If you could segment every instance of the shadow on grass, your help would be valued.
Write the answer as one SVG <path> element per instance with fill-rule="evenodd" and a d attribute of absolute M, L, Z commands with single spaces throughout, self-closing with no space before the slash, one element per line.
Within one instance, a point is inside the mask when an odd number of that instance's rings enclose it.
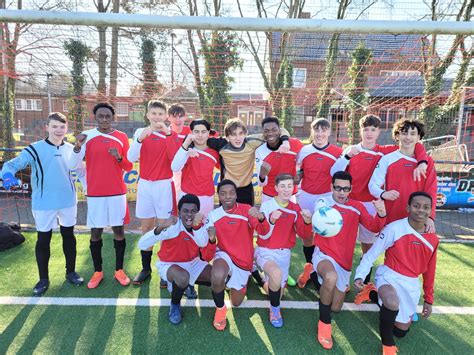
<path fill-rule="evenodd" d="M 33 306 L 24 306 L 11 323 L 7 326 L 3 332 L 0 337 L 0 353 L 5 354 L 8 349 L 26 322 L 30 314 L 33 309 Z"/>
<path fill-rule="evenodd" d="M 135 314 L 133 324 L 133 339 L 131 353 L 135 354 L 139 353 L 143 351 L 143 343 L 145 338 L 146 340 L 150 333 L 151 307 L 135 306 Z M 140 285 L 131 285 L 134 287 L 140 287 L 138 298 L 142 299 L 145 298 L 150 298 L 150 288 L 151 282 L 150 278 L 148 281 Z M 159 274 L 153 274 L 152 277 L 157 277 Z"/>
<path fill-rule="evenodd" d="M 47 306 L 43 312 L 30 331 L 25 341 L 21 347 L 18 351 L 18 353 L 32 353 L 36 349 L 38 345 L 41 341 L 47 334 L 50 328 L 54 322 L 54 319 L 60 311 L 60 307 L 54 306 Z"/>

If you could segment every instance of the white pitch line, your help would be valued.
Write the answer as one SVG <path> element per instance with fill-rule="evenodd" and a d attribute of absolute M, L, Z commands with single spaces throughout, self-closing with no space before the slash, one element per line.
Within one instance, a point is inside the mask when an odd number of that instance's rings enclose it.
<path fill-rule="evenodd" d="M 165 299 L 153 298 L 149 299 L 141 298 L 89 298 L 67 297 L 23 297 L 5 296 L 0 298 L 0 305 L 34 305 L 51 306 L 88 306 L 145 307 L 162 307 L 170 305 L 170 299 Z M 474 315 L 474 307 L 437 306 L 433 306 L 433 314 L 451 314 Z M 300 301 L 281 301 L 281 307 L 287 309 L 318 310 L 318 302 Z M 368 304 L 356 305 L 353 303 L 344 303 L 342 311 L 369 312 L 375 312 L 379 311 L 379 307 L 374 304 Z M 213 300 L 206 299 L 188 300 L 183 298 L 182 305 L 185 307 L 190 307 L 211 308 L 215 307 Z M 269 301 L 259 300 L 247 300 L 238 308 L 246 308 L 267 309 L 269 306 Z M 421 312 L 423 306 L 418 306 L 418 312 Z M 226 301 L 227 306 L 231 307 L 230 301 Z"/>

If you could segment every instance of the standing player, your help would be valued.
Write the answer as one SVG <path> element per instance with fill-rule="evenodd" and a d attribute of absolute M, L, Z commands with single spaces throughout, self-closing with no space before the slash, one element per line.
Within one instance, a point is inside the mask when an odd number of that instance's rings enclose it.
<path fill-rule="evenodd" d="M 77 136 L 73 153 L 69 162 L 71 167 L 81 166 L 84 157 L 87 165 L 87 224 L 91 229 L 90 249 L 95 271 L 87 286 L 91 289 L 97 288 L 103 279 L 102 260 L 102 233 L 104 227 L 111 226 L 114 234 L 114 244 L 116 260 L 116 269 L 114 277 L 122 286 L 126 286 L 131 282 L 123 269 L 124 257 L 126 244 L 123 225 L 129 223 L 129 216 L 126 195 L 127 190 L 123 178 L 123 172 L 132 170 L 132 163 L 126 158 L 129 147 L 128 138 L 125 133 L 114 129 L 112 125 L 115 113 L 114 107 L 107 103 L 99 103 L 92 109 L 97 124 L 97 128 L 85 131 Z"/>
<path fill-rule="evenodd" d="M 415 149 L 415 145 L 424 137 L 424 125 L 419 121 L 407 119 L 401 119 L 395 123 L 392 132 L 394 140 L 399 141 L 399 150 L 382 157 L 374 171 L 369 183 L 369 190 L 372 195 L 377 198 L 381 198 L 386 201 L 387 213 L 387 223 L 389 223 L 407 216 L 406 206 L 411 193 L 417 191 L 424 191 L 432 197 L 432 212 L 428 222 L 428 231 L 433 232 L 435 231 L 434 223 L 436 202 L 437 184 L 436 173 L 433 160 L 427 156 L 428 165 L 426 171 L 426 176 L 417 181 L 413 180 L 414 171 L 417 167 L 417 161 L 414 157 Z"/>
<path fill-rule="evenodd" d="M 380 231 L 385 224 L 386 211 L 383 200 L 378 200 L 373 202 L 377 212 L 376 218 L 372 217 L 361 203 L 348 198 L 351 189 L 352 177 L 346 172 L 341 171 L 335 173 L 332 178 L 331 195 L 325 198 L 326 204 L 334 208 L 340 212 L 343 219 L 343 225 L 341 231 L 333 237 L 327 238 L 315 234 L 315 249 L 312 261 L 316 274 L 312 272 L 311 276 L 320 292 L 319 306 L 318 340 L 324 349 L 331 349 L 333 344 L 332 340 L 331 311 L 337 312 L 341 310 L 349 284 L 353 257 L 357 236 L 359 222 L 374 233 Z"/>
<path fill-rule="evenodd" d="M 339 147 L 329 143 L 329 138 L 331 131 L 331 126 L 329 121 L 323 118 L 317 118 L 311 124 L 311 135 L 312 143 L 305 146 L 299 151 L 297 162 L 301 167 L 300 171 L 301 187 L 297 197 L 298 203 L 302 209 L 306 209 L 313 213 L 318 200 L 331 194 L 331 177 L 330 170 L 334 163 L 341 154 L 343 150 Z M 303 252 L 305 257 L 306 263 L 303 271 L 298 278 L 298 287 L 303 288 L 309 279 L 313 269 L 311 262 L 314 249 L 313 241 L 310 238 L 303 241 Z"/>
<path fill-rule="evenodd" d="M 141 219 L 141 227 L 143 235 L 153 229 L 156 221 L 159 224 L 169 217 L 174 209 L 176 200 L 171 167 L 171 162 L 180 145 L 176 134 L 165 124 L 166 116 L 166 104 L 156 100 L 151 100 L 147 106 L 147 116 L 151 126 L 139 129 L 135 133 L 127 158 L 132 162 L 140 160 L 140 177 L 137 188 L 136 216 Z M 151 266 L 152 250 L 141 250 L 142 270 L 133 280 L 133 284 L 141 284 L 151 276 Z"/>
<path fill-rule="evenodd" d="M 356 288 L 363 291 L 359 294 L 358 303 L 371 299 L 379 302 L 381 306 L 379 317 L 379 328 L 383 349 L 383 354 L 394 354 L 398 351 L 394 341 L 394 335 L 400 338 L 405 336 L 408 332 L 419 301 L 421 292 L 418 277 L 423 274 L 424 301 L 422 315 L 426 319 L 431 315 L 434 298 L 434 284 L 436 264 L 436 256 L 439 243 L 438 237 L 433 233 L 426 232 L 426 227 L 429 222 L 433 202 L 431 195 L 422 191 L 410 194 L 407 207 L 408 217 L 391 223 L 384 228 L 374 244 L 364 256 L 356 271 L 354 284 Z M 385 252 L 384 264 L 377 268 L 375 276 L 375 285 L 363 285 L 363 280 L 377 258 L 382 252 Z"/>
<path fill-rule="evenodd" d="M 254 228 L 260 236 L 269 233 L 270 227 L 264 215 L 256 208 L 246 204 L 237 203 L 237 188 L 235 183 L 230 180 L 224 179 L 218 185 L 217 190 L 221 206 L 211 212 L 208 216 L 205 227 L 209 234 L 209 242 L 213 244 L 217 243 L 217 250 L 212 265 L 211 281 L 212 293 L 216 308 L 213 325 L 216 329 L 222 331 L 226 326 L 226 315 L 227 309 L 224 302 L 224 292 L 226 285 L 230 288 L 230 298 L 233 305 L 237 306 L 241 304 L 245 296 L 248 282 L 253 263 L 254 255 L 253 234 Z"/>
<path fill-rule="evenodd" d="M 203 215 L 199 212 L 200 202 L 196 196 L 188 194 L 182 197 L 178 203 L 179 219 L 172 215 L 163 221 L 154 229 L 142 236 L 138 243 L 138 247 L 142 250 L 147 250 L 160 241 L 162 242 L 158 255 L 159 259 L 157 266 L 161 279 L 166 281 L 168 289 L 171 294 L 171 303 L 168 318 L 172 324 L 179 324 L 183 318 L 180 303 L 183 295 L 189 284 L 193 285 L 197 280 L 210 283 L 211 266 L 199 258 L 199 248 L 208 245 L 208 235 L 202 224 Z"/>
<path fill-rule="evenodd" d="M 170 122 L 172 131 L 176 133 L 181 141 L 182 143 L 187 135 L 191 133 L 190 127 L 184 124 L 187 118 L 184 106 L 176 103 L 170 106 L 168 110 L 168 119 Z"/>
<path fill-rule="evenodd" d="M 311 221 L 312 215 L 308 210 L 303 210 L 295 203 L 291 201 L 294 190 L 294 175 L 284 173 L 277 176 L 274 182 L 274 188 L 278 195 L 261 204 L 261 212 L 263 212 L 270 224 L 270 230 L 267 234 L 258 236 L 257 243 L 258 246 L 255 251 L 255 257 L 257 264 L 265 273 L 265 283 L 264 288 L 269 296 L 270 300 L 270 323 L 275 327 L 283 327 L 283 322 L 280 309 L 280 300 L 282 293 L 282 288 L 286 287 L 289 272 L 291 253 L 291 249 L 295 246 L 297 233 L 300 238 L 312 238 L 312 225 Z"/>
<path fill-rule="evenodd" d="M 36 259 L 40 280 L 34 287 L 33 296 L 41 296 L 49 288 L 49 274 L 50 244 L 52 236 L 52 229 L 57 227 L 59 222 L 63 248 L 66 264 L 66 280 L 75 285 L 82 285 L 83 279 L 75 272 L 76 254 L 76 241 L 73 230 L 76 223 L 77 208 L 76 189 L 67 163 L 72 153 L 73 146 L 63 141 L 68 128 L 66 116 L 58 112 L 49 113 L 46 125 L 46 130 L 48 135 L 46 139 L 35 142 L 23 149 L 19 156 L 5 163 L 2 170 L 3 182 L 3 187 L 7 190 L 18 185 L 18 181 L 14 176 L 16 172 L 23 169 L 29 165 L 31 169 L 32 201 L 32 211 L 37 232 L 37 240 L 35 248 Z M 78 169 L 81 174 L 82 169 Z"/>

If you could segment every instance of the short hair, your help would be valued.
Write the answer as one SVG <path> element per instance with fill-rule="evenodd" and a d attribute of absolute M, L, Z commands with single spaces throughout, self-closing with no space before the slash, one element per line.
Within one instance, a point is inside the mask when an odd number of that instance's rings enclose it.
<path fill-rule="evenodd" d="M 370 126 L 378 128 L 381 127 L 381 120 L 378 116 L 369 114 L 362 117 L 359 121 L 359 127 L 361 128 L 370 127 Z"/>
<path fill-rule="evenodd" d="M 316 118 L 316 119 L 312 121 L 311 126 L 312 129 L 324 128 L 330 129 L 331 127 L 330 121 L 325 118 Z"/>
<path fill-rule="evenodd" d="M 275 179 L 275 185 L 278 185 L 281 181 L 292 180 L 294 183 L 294 176 L 288 173 L 284 173 L 277 175 Z"/>
<path fill-rule="evenodd" d="M 268 116 L 263 119 L 261 124 L 262 128 L 266 123 L 275 123 L 279 128 L 280 126 L 279 119 L 277 117 L 273 116 Z"/>
<path fill-rule="evenodd" d="M 56 121 L 66 124 L 68 123 L 66 116 L 60 112 L 52 112 L 48 115 L 47 120 L 47 124 L 49 124 L 49 122 L 53 120 Z"/>
<path fill-rule="evenodd" d="M 203 119 L 197 119 L 192 121 L 191 120 L 190 127 L 191 131 L 193 130 L 195 126 L 200 125 L 204 125 L 209 132 L 211 130 L 211 126 L 209 122 L 207 120 Z"/>
<path fill-rule="evenodd" d="M 179 201 L 178 204 L 178 211 L 181 211 L 181 209 L 184 203 L 189 203 L 198 205 L 197 206 L 198 210 L 200 210 L 200 202 L 199 198 L 195 195 L 191 194 L 187 194 L 183 196 L 182 196 Z"/>
<path fill-rule="evenodd" d="M 414 129 L 416 128 L 421 140 L 423 138 L 425 134 L 424 125 L 421 121 L 415 120 L 413 119 L 403 118 L 395 122 L 392 131 L 392 135 L 393 139 L 397 141 L 399 140 L 399 136 L 401 132 L 407 132 L 410 128 Z"/>
<path fill-rule="evenodd" d="M 170 106 L 168 110 L 168 115 L 173 116 L 183 116 L 186 114 L 184 106 L 180 104 L 175 103 Z"/>
<path fill-rule="evenodd" d="M 220 181 L 218 185 L 217 186 L 217 191 L 219 194 L 221 187 L 228 185 L 230 185 L 234 186 L 234 187 L 237 192 L 237 187 L 235 183 L 231 180 L 227 179 L 223 179 L 225 180 Z"/>
<path fill-rule="evenodd" d="M 344 171 L 337 171 L 332 177 L 332 183 L 334 184 L 336 179 L 342 180 L 346 180 L 350 182 L 352 186 L 352 177 L 348 172 Z"/>
<path fill-rule="evenodd" d="M 226 137 L 230 136 L 236 129 L 240 128 L 244 131 L 245 135 L 247 133 L 247 129 L 243 121 L 238 118 L 233 118 L 228 120 L 225 124 L 224 129 L 224 133 Z"/>
<path fill-rule="evenodd" d="M 165 112 L 167 111 L 167 107 L 165 103 L 161 101 L 157 100 L 150 100 L 147 105 L 147 111 L 148 111 L 153 108 L 158 108 L 164 110 Z"/>
<path fill-rule="evenodd" d="M 112 113 L 113 116 L 115 116 L 115 111 L 114 107 L 110 104 L 106 102 L 102 102 L 95 105 L 93 109 L 93 114 L 95 115 L 97 111 L 101 108 L 105 108 L 109 109 Z"/>
<path fill-rule="evenodd" d="M 412 200 L 416 197 L 418 196 L 422 196 L 428 198 L 431 202 L 431 204 L 433 200 L 431 196 L 427 193 L 423 191 L 418 191 L 411 193 L 408 200 L 408 205 L 411 205 Z"/>

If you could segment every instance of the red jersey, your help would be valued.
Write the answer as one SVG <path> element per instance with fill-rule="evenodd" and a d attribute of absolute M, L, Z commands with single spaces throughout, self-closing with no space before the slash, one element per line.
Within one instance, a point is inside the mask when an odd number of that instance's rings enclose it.
<path fill-rule="evenodd" d="M 423 275 L 424 300 L 431 305 L 434 300 L 434 284 L 436 265 L 436 258 L 439 241 L 438 237 L 432 233 L 425 233 L 421 234 L 414 230 L 408 222 L 408 217 L 391 223 L 384 228 L 377 239 L 368 252 L 364 255 L 362 260 L 356 271 L 355 279 L 359 278 L 364 279 L 378 256 L 385 251 L 385 257 L 384 264 L 395 272 L 408 277 L 417 278 L 421 275 Z"/>
<path fill-rule="evenodd" d="M 261 212 L 264 213 L 269 222 L 272 213 L 278 210 L 282 212 L 282 215 L 276 220 L 275 224 L 270 224 L 270 231 L 265 235 L 259 235 L 257 241 L 257 245 L 267 248 L 272 249 L 288 248 L 289 249 L 294 247 L 296 243 L 296 233 L 301 238 L 305 239 L 312 237 L 312 223 L 306 224 L 301 214 L 301 210 L 300 206 L 290 201 L 286 207 L 280 206 L 276 200 L 273 198 L 261 204 Z"/>
<path fill-rule="evenodd" d="M 429 194 L 432 198 L 432 211 L 431 216 L 434 220 L 435 215 L 437 188 L 437 182 L 436 173 L 433 160 L 429 157 L 427 159 L 428 165 L 426 178 L 422 178 L 421 181 L 414 181 L 413 172 L 417 167 L 417 160 L 402 154 L 399 150 L 382 157 L 374 171 L 369 182 L 369 190 L 374 198 L 379 198 L 384 191 L 395 190 L 400 193 L 400 197 L 394 201 L 385 201 L 387 212 L 387 223 L 407 217 L 408 213 L 407 210 L 408 200 L 411 193 L 418 191 L 423 191 Z"/>
<path fill-rule="evenodd" d="M 128 138 L 126 134 L 120 131 L 116 130 L 109 133 L 101 133 L 95 128 L 82 133 L 87 135 L 86 142 L 82 147 L 80 152 L 72 155 L 73 161 L 79 163 L 85 156 L 86 162 L 86 166 L 87 196 L 94 197 L 102 197 L 120 195 L 126 194 L 126 187 L 123 177 L 123 171 L 129 171 L 133 168 L 131 162 L 127 159 L 127 155 L 129 148 Z M 117 149 L 118 153 L 122 157 L 122 161 L 118 162 L 108 151 L 112 148 Z"/>
<path fill-rule="evenodd" d="M 254 256 L 253 231 L 256 230 L 258 234 L 265 235 L 269 232 L 270 226 L 266 218 L 261 223 L 255 218 L 250 216 L 248 212 L 252 206 L 245 204 L 236 203 L 233 209 L 229 211 L 225 211 L 222 206 L 210 212 L 206 222 L 205 229 L 213 226 L 216 230 L 217 242 L 217 248 L 227 253 L 235 265 L 242 269 L 249 271 L 252 269 Z"/>
<path fill-rule="evenodd" d="M 372 232 L 378 232 L 385 226 L 386 218 L 382 218 L 377 215 L 373 217 L 369 214 L 361 202 L 349 199 L 345 204 L 336 203 L 331 196 L 325 199 L 327 205 L 332 207 L 339 211 L 343 220 L 343 225 L 341 230 L 337 235 L 328 238 L 315 234 L 315 239 L 314 244 L 325 254 L 331 257 L 343 268 L 348 271 L 351 271 L 354 251 L 358 233 L 359 223 Z"/>
<path fill-rule="evenodd" d="M 181 145 L 184 141 L 184 140 L 188 134 L 192 133 L 190 127 L 188 126 L 183 126 L 182 131 L 179 133 L 176 132 L 179 140 L 179 144 Z"/>
<path fill-rule="evenodd" d="M 214 196 L 215 190 L 213 177 L 214 167 L 219 167 L 219 156 L 218 152 L 210 148 L 206 148 L 205 150 L 193 149 L 199 153 L 198 157 L 189 158 L 188 151 L 181 147 L 177 152 L 172 162 L 171 167 L 174 172 L 182 171 L 181 190 L 186 193 L 194 194 L 198 196 Z"/>
<path fill-rule="evenodd" d="M 342 153 L 342 149 L 336 145 L 330 144 L 323 148 L 318 148 L 312 144 L 308 144 L 302 148 L 298 155 L 297 163 L 302 165 L 300 166 L 303 173 L 301 184 L 301 189 L 308 193 L 317 195 L 327 193 L 331 191 L 331 176 L 330 172 L 331 168 L 337 159 Z"/>
<path fill-rule="evenodd" d="M 259 181 L 263 188 L 263 193 L 268 196 L 275 196 L 278 194 L 275 190 L 275 179 L 279 174 L 286 173 L 296 176 L 296 168 L 297 154 L 302 150 L 303 144 L 298 139 L 290 138 L 289 137 L 290 151 L 284 154 L 277 152 L 281 145 L 282 141 L 280 139 L 280 143 L 276 148 L 272 149 L 266 144 L 260 146 L 255 150 L 257 177 L 259 176 L 261 167 L 264 161 L 271 165 L 271 169 L 268 175 L 266 176 L 265 181 Z M 295 184 L 294 193 L 297 193 L 297 187 Z"/>
<path fill-rule="evenodd" d="M 171 163 L 176 152 L 179 148 L 181 144 L 176 133 L 172 132 L 171 135 L 167 136 L 159 132 L 154 132 L 140 143 L 138 139 L 145 128 L 141 128 L 136 130 L 128 155 L 129 160 L 133 162 L 140 160 L 140 178 L 150 181 L 164 180 L 172 178 Z"/>

